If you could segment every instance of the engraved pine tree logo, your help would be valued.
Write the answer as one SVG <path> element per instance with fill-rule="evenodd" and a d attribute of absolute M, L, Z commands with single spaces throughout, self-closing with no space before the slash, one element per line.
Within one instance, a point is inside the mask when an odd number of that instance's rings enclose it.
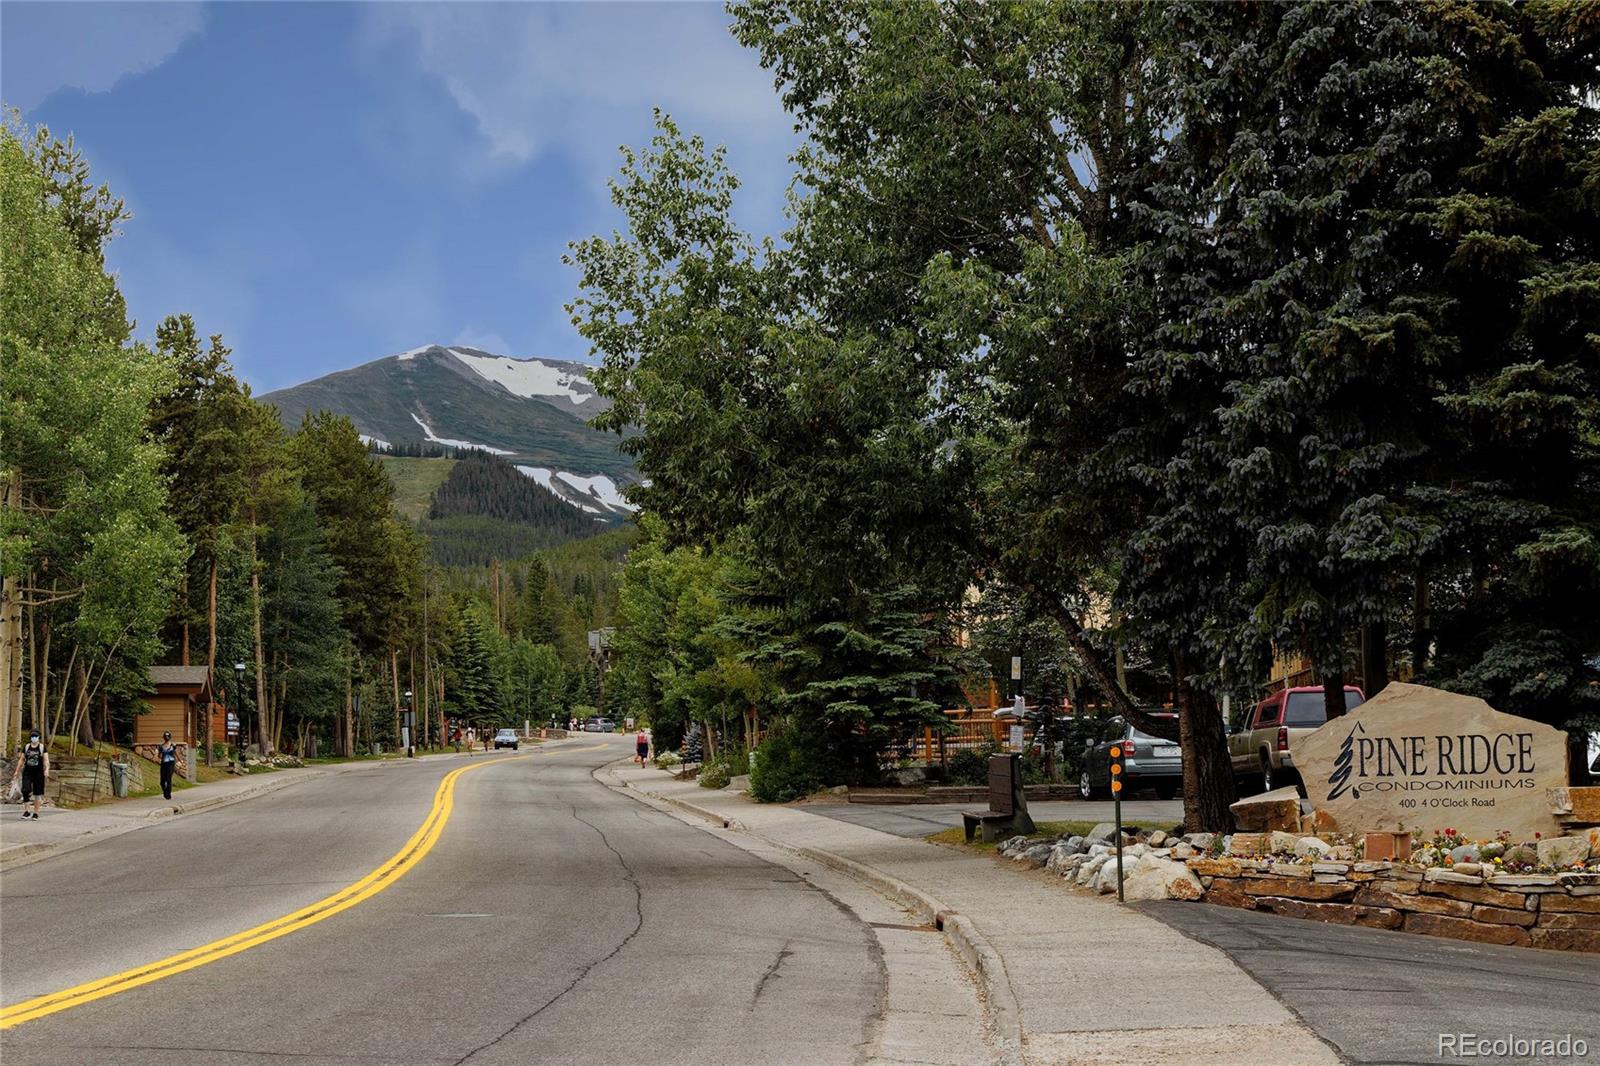
<path fill-rule="evenodd" d="M 1359 798 L 1359 787 L 1349 785 L 1353 759 L 1353 753 L 1355 734 L 1365 731 L 1358 722 L 1342 743 L 1329 778 L 1330 790 L 1326 799 L 1331 802 L 1348 790 L 1352 798 Z"/>

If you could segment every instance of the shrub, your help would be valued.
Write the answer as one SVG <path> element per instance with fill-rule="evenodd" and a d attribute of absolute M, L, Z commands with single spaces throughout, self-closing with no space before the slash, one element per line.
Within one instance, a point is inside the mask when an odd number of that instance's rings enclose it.
<path fill-rule="evenodd" d="M 659 768 L 668 769 L 679 765 L 681 760 L 677 753 L 668 749 L 667 751 L 658 751 L 654 758 L 654 762 Z"/>
<path fill-rule="evenodd" d="M 704 764 L 701 768 L 698 775 L 698 783 L 701 787 L 711 789 L 719 789 L 726 788 L 731 779 L 726 763 L 720 760 Z"/>
<path fill-rule="evenodd" d="M 798 734 L 786 728 L 777 728 L 757 747 L 755 763 L 751 771 L 751 793 L 759 802 L 785 802 L 807 795 L 828 783 L 818 761 L 807 752 Z"/>
<path fill-rule="evenodd" d="M 998 747 L 992 740 L 980 748 L 963 748 L 949 758 L 947 779 L 950 785 L 981 786 L 987 784 L 988 764 L 989 756 L 999 751 Z"/>

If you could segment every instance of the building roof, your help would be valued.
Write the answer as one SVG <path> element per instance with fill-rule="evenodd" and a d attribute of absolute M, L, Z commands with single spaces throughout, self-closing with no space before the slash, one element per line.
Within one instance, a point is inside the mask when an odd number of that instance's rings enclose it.
<path fill-rule="evenodd" d="M 148 669 L 151 685 L 193 686 L 198 689 L 207 687 L 209 671 L 206 666 L 153 666 Z"/>

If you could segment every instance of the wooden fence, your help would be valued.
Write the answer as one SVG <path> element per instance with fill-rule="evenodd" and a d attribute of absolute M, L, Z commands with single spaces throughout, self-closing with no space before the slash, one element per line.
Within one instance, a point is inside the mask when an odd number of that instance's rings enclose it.
<path fill-rule="evenodd" d="M 956 709 L 946 711 L 948 726 L 945 731 L 925 726 L 921 735 L 913 738 L 894 753 L 899 758 L 930 765 L 943 764 L 952 756 L 963 750 L 980 751 L 993 746 L 1005 749 L 1010 739 L 1010 728 L 1020 723 L 1024 729 L 1024 748 L 1032 739 L 1036 722 L 1030 719 L 1021 722 L 1015 717 L 996 718 L 986 709 L 972 710 Z"/>

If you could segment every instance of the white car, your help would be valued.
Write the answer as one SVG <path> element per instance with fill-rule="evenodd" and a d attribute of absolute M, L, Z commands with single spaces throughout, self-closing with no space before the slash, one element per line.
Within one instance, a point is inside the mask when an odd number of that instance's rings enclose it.
<path fill-rule="evenodd" d="M 494 738 L 494 748 L 498 750 L 507 747 L 513 750 L 518 750 L 520 739 L 515 729 L 505 728 L 497 731 Z"/>

